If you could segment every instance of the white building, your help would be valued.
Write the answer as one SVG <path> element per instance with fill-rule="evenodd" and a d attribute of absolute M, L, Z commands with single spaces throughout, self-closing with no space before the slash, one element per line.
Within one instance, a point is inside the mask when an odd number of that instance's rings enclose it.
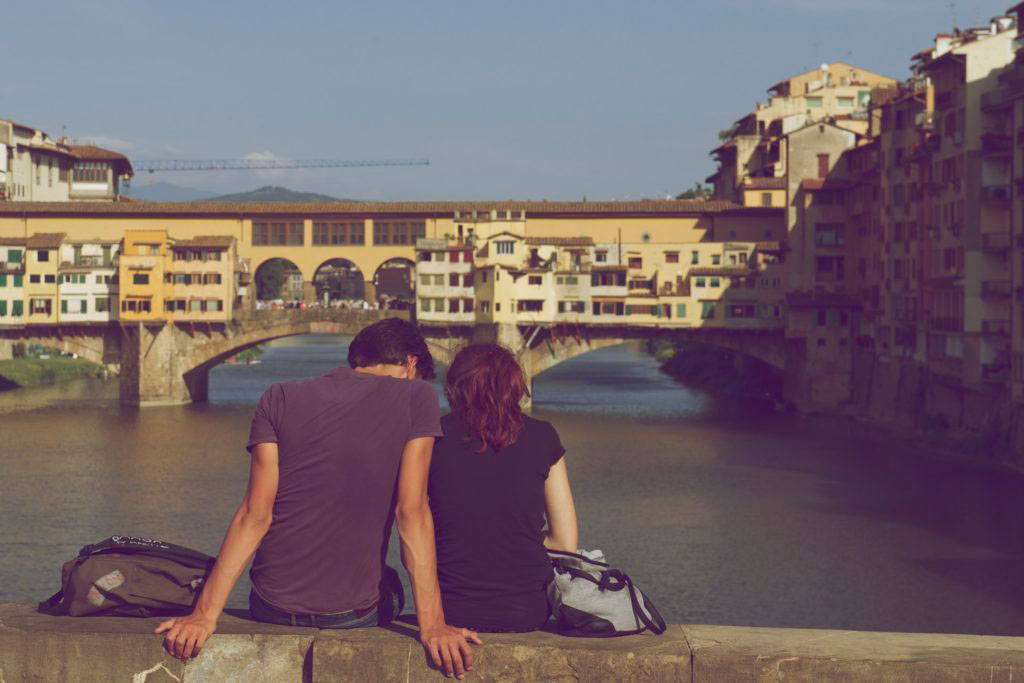
<path fill-rule="evenodd" d="M 122 182 L 134 174 L 130 161 L 122 154 L 90 145 L 69 144 L 66 140 L 54 140 L 41 130 L 0 118 L 0 201 L 64 202 L 69 201 L 116 201 L 120 195 Z"/>
<path fill-rule="evenodd" d="M 473 244 L 465 240 L 451 242 L 441 239 L 418 239 L 417 244 L 418 257 L 416 269 L 417 287 L 417 319 L 423 322 L 443 322 L 447 324 L 473 324 L 476 319 L 474 309 L 475 293 L 474 289 Z"/>
<path fill-rule="evenodd" d="M 61 245 L 59 275 L 60 321 L 71 323 L 106 323 L 118 319 L 118 268 L 116 259 L 120 246 L 119 242 L 95 239 L 84 241 L 69 241 Z"/>

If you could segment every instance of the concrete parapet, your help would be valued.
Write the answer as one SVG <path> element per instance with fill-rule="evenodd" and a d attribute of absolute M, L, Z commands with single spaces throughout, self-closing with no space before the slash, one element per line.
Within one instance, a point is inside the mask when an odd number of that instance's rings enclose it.
<path fill-rule="evenodd" d="M 548 633 L 482 635 L 486 645 L 475 648 L 476 666 L 465 680 L 646 681 L 853 681 L 1004 682 L 1024 673 L 1024 638 L 683 625 L 674 625 L 661 637 L 646 635 L 609 639 L 572 639 Z M 443 678 L 427 664 L 414 627 L 401 623 L 387 629 L 331 631 L 267 625 L 232 616 L 223 617 L 219 630 L 197 658 L 184 665 L 163 652 L 160 637 L 150 633 L 160 619 L 88 618 L 51 617 L 37 614 L 30 605 L 0 604 L 0 679 L 6 683 L 18 681 L 128 681 L 136 683 L 231 681 L 423 681 Z"/>

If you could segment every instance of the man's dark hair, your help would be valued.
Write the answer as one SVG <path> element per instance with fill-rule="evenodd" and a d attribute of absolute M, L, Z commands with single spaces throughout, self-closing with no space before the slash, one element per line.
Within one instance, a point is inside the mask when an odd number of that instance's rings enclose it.
<path fill-rule="evenodd" d="M 414 324 L 399 318 L 388 318 L 363 328 L 351 342 L 348 352 L 348 362 L 351 368 L 368 367 L 381 364 L 390 365 L 404 365 L 409 355 L 417 358 L 417 376 L 421 379 L 431 379 L 435 376 L 433 359 L 428 349 L 425 339 Z"/>

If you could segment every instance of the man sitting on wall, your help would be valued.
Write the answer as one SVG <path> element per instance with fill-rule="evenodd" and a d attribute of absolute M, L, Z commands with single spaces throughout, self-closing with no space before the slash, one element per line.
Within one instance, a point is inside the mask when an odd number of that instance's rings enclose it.
<path fill-rule="evenodd" d="M 473 664 L 469 641 L 481 643 L 474 632 L 445 624 L 437 576 L 433 522 L 427 500 L 427 481 L 434 439 L 441 435 L 437 394 L 425 380 L 433 377 L 433 360 L 417 327 L 401 319 L 387 319 L 361 330 L 348 349 L 349 368 L 340 367 L 322 377 L 274 384 L 263 394 L 256 409 L 247 448 L 252 455 L 248 489 L 231 522 L 219 555 L 191 615 L 162 622 L 155 633 L 165 633 L 166 648 L 178 657 L 187 658 L 198 652 L 213 631 L 233 587 L 252 555 L 250 609 L 255 619 L 267 622 L 325 628 L 353 628 L 387 624 L 393 617 L 394 608 L 383 576 L 395 573 L 383 564 L 393 521 L 397 521 L 405 566 L 409 572 L 423 644 L 436 665 L 461 678 Z"/>

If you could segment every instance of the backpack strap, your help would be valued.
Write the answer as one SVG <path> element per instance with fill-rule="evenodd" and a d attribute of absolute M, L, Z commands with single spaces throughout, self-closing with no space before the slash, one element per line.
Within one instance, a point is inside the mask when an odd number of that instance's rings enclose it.
<path fill-rule="evenodd" d="M 94 555 L 108 553 L 142 554 L 167 559 L 188 567 L 208 570 L 212 568 L 215 558 L 195 550 L 158 540 L 131 536 L 112 536 L 97 543 L 84 546 L 79 553 L 79 557 L 83 558 Z"/>

